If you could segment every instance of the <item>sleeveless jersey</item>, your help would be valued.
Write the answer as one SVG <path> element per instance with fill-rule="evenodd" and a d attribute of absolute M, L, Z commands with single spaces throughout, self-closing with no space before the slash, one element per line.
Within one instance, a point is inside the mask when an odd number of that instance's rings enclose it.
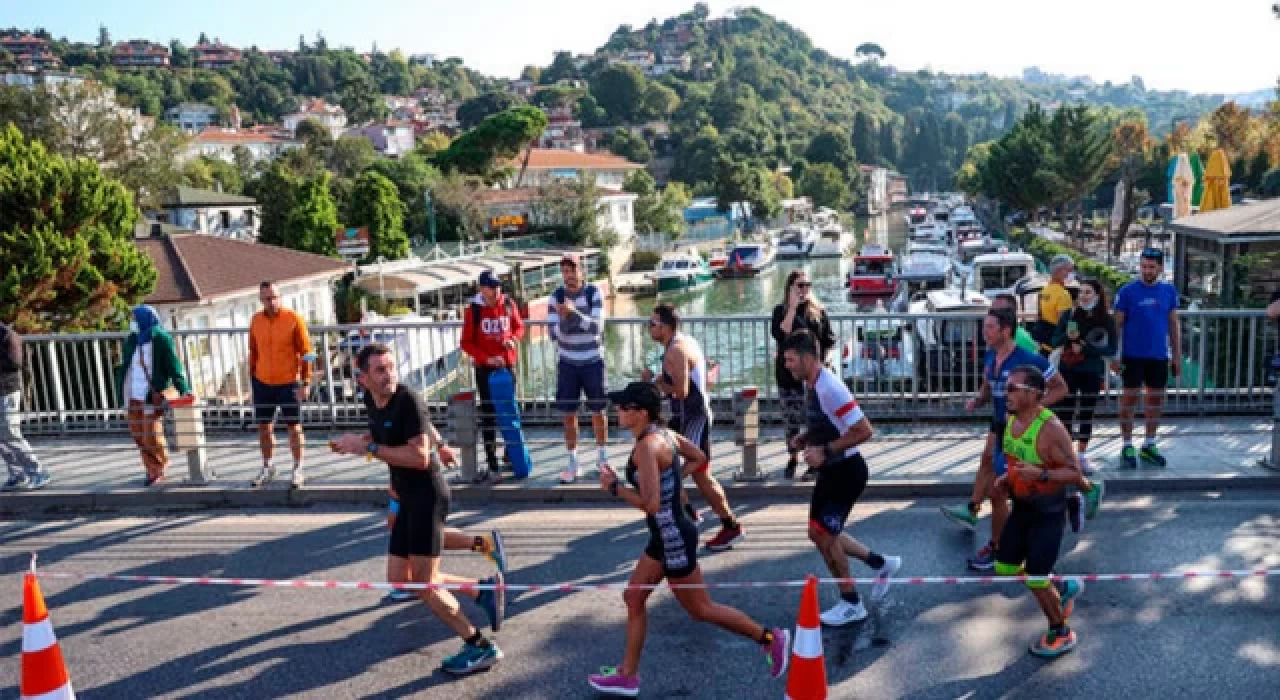
<path fill-rule="evenodd" d="M 1008 482 L 1015 498 L 1025 500 L 1046 497 L 1054 497 L 1063 498 L 1064 483 L 1059 482 L 1043 482 L 1036 480 L 1028 481 L 1019 476 L 1016 468 L 1021 465 L 1039 466 L 1045 464 L 1037 450 L 1037 442 L 1039 434 L 1045 423 L 1056 416 L 1050 409 L 1042 408 L 1038 415 L 1021 435 L 1016 435 L 1014 431 L 1014 420 L 1009 420 L 1002 441 L 1002 447 L 1008 461 Z"/>

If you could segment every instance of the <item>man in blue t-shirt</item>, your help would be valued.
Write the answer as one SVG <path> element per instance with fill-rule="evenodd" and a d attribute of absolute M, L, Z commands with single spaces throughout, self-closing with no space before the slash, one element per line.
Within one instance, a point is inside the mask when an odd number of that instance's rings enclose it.
<path fill-rule="evenodd" d="M 1120 420 L 1123 442 L 1120 468 L 1137 469 L 1139 457 L 1146 463 L 1159 467 L 1166 467 L 1166 460 L 1156 447 L 1155 440 L 1161 418 L 1165 391 L 1170 373 L 1176 380 L 1181 370 L 1181 353 L 1180 330 L 1177 316 L 1178 296 L 1175 286 L 1160 279 L 1163 272 L 1163 252 L 1148 247 L 1141 255 L 1140 278 L 1124 285 L 1117 294 L 1114 306 L 1114 319 L 1121 336 L 1120 361 L 1112 364 L 1112 370 L 1121 373 L 1124 388 L 1120 406 Z M 1140 392 L 1145 396 L 1145 442 L 1140 452 L 1136 452 L 1132 443 L 1133 419 Z"/>
<path fill-rule="evenodd" d="M 1012 309 L 1003 308 L 990 310 L 983 322 L 982 331 L 987 347 L 984 363 L 983 378 L 978 396 L 968 402 L 966 408 L 973 412 L 990 400 L 993 408 L 990 426 L 970 502 L 965 506 L 945 507 L 941 510 L 946 517 L 972 530 L 983 500 L 989 497 L 992 503 L 991 539 L 968 563 L 971 569 L 988 572 L 994 568 L 997 542 L 1009 514 L 1008 494 L 996 492 L 995 481 L 1006 472 L 1006 464 L 1001 445 L 1007 419 L 1006 384 L 1012 371 L 1023 365 L 1034 366 L 1042 372 L 1048 385 L 1043 402 L 1047 407 L 1067 395 L 1067 385 L 1047 359 L 1016 344 L 1014 337 L 1017 321 L 1016 313 Z"/>

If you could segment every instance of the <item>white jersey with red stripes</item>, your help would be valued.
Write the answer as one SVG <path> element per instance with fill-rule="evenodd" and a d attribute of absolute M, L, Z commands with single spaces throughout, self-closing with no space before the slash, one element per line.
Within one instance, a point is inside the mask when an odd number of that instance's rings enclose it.
<path fill-rule="evenodd" d="M 806 442 L 811 445 L 821 445 L 829 443 L 837 439 L 864 418 L 864 414 L 849 389 L 830 369 L 823 367 L 808 392 L 807 401 L 807 425 Z M 856 446 L 843 451 L 846 458 L 856 455 L 860 452 Z"/>

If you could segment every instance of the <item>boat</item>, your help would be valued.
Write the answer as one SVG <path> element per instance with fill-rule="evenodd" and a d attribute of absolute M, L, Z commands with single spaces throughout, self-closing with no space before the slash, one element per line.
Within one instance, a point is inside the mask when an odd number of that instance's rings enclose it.
<path fill-rule="evenodd" d="M 843 228 L 837 219 L 819 229 L 817 242 L 813 246 L 809 256 L 815 258 L 824 257 L 843 257 L 853 244 L 853 236 Z"/>
<path fill-rule="evenodd" d="M 1003 249 L 1002 252 L 980 255 L 974 258 L 971 273 L 965 281 L 965 286 L 989 299 L 1008 293 L 1014 293 L 1016 285 L 1019 281 L 1032 276 L 1036 273 L 1035 259 L 1029 254 L 1024 252 L 1009 252 Z"/>
<path fill-rule="evenodd" d="M 896 291 L 898 283 L 894 256 L 887 248 L 874 244 L 866 244 L 853 259 L 853 268 L 850 272 L 847 279 L 848 292 L 850 296 L 892 296 Z"/>
<path fill-rule="evenodd" d="M 944 224 L 931 223 L 923 223 L 914 227 L 909 234 L 909 239 L 912 241 L 928 242 L 946 244 L 950 242 L 949 233 Z"/>
<path fill-rule="evenodd" d="M 909 232 L 914 231 L 915 227 L 933 222 L 925 206 L 911 206 L 905 215 L 906 222 Z"/>
<path fill-rule="evenodd" d="M 898 261 L 897 281 L 899 294 L 906 293 L 908 300 L 922 292 L 947 289 L 952 286 L 953 272 L 951 260 L 947 256 L 929 252 L 917 252 L 908 254 Z"/>
<path fill-rule="evenodd" d="M 818 239 L 818 234 L 808 223 L 798 222 L 787 226 L 783 231 L 779 238 L 776 250 L 776 257 L 785 259 L 794 258 L 803 258 L 809 256 Z"/>
<path fill-rule="evenodd" d="M 732 244 L 728 251 L 728 259 L 725 265 L 718 270 L 717 274 L 722 278 L 734 278 L 753 277 L 774 264 L 776 254 L 772 242 L 747 241 Z"/>
<path fill-rule="evenodd" d="M 717 247 L 711 250 L 708 259 L 708 266 L 713 273 L 724 267 L 728 259 L 728 254 L 726 249 Z"/>
<path fill-rule="evenodd" d="M 653 276 L 657 294 L 668 294 L 694 290 L 707 286 L 713 279 L 713 274 L 702 258 L 693 252 L 670 252 L 663 255 Z"/>

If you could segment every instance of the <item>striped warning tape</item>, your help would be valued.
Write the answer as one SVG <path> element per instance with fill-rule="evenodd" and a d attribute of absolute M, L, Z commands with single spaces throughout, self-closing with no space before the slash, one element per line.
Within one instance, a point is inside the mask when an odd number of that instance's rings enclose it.
<path fill-rule="evenodd" d="M 542 584 L 441 584 L 322 580 L 155 576 L 39 570 L 37 574 L 43 578 L 127 582 L 132 583 L 314 589 L 405 590 L 449 590 L 474 591 L 496 589 L 517 592 L 567 592 L 670 588 L 746 589 L 805 586 L 806 580 L 755 581 L 745 582 L 706 582 L 699 584 L 673 584 L 632 585 L 626 582 L 587 584 L 560 583 Z M 1059 581 L 1072 578 L 1090 582 L 1117 581 L 1154 581 L 1200 579 L 1226 579 L 1280 576 L 1280 569 L 1247 569 L 1243 570 L 1196 570 L 1160 572 L 1111 574 L 1058 574 L 1045 577 L 1025 576 L 930 576 L 890 578 L 890 583 L 902 585 L 952 585 L 1021 583 L 1044 580 Z M 876 578 L 820 578 L 820 584 L 837 584 L 848 583 L 868 585 L 878 582 Z"/>

